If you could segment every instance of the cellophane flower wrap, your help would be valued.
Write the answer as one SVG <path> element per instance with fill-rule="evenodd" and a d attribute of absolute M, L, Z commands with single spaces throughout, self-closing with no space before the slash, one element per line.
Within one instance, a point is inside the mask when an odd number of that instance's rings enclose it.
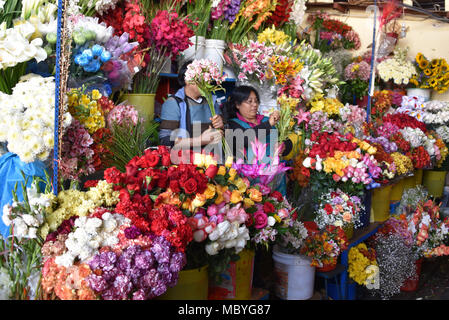
<path fill-rule="evenodd" d="M 315 221 L 320 229 L 324 229 L 326 226 L 331 225 L 338 227 L 343 227 L 344 225 L 353 224 L 355 228 L 360 227 L 360 216 L 364 207 L 360 198 L 356 196 L 352 196 L 345 193 L 338 189 L 336 190 L 329 190 L 329 192 L 321 196 L 319 204 L 314 221 Z"/>

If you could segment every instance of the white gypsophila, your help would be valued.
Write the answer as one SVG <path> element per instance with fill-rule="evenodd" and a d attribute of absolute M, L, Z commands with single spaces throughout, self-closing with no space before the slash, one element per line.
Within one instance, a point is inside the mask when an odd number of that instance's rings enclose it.
<path fill-rule="evenodd" d="M 107 212 L 103 214 L 101 219 L 94 217 L 81 217 L 76 219 L 74 223 L 75 230 L 69 234 L 65 244 L 67 251 L 55 259 L 56 263 L 65 267 L 69 267 L 78 259 L 84 262 L 92 257 L 97 253 L 99 248 L 106 246 L 112 246 L 118 243 L 118 239 L 117 237 L 120 227 L 124 224 L 129 224 L 130 220 L 119 214 L 112 214 Z"/>
<path fill-rule="evenodd" d="M 9 275 L 8 270 L 4 268 L 0 268 L 0 300 L 9 300 L 11 297 L 11 293 L 12 293 L 11 289 L 14 284 L 13 283 Z"/>
<path fill-rule="evenodd" d="M 14 237 L 15 235 L 18 239 L 25 238 L 28 236 L 29 227 L 28 226 L 23 219 L 20 216 L 15 218 L 12 221 L 12 223 L 14 227 Z"/>
<path fill-rule="evenodd" d="M 118 0 L 97 0 L 95 6 L 95 10 L 101 15 L 102 15 L 106 12 L 111 9 L 115 9 L 117 1 Z"/>
<path fill-rule="evenodd" d="M 42 48 L 43 42 L 42 38 L 37 38 L 30 40 L 32 35 L 35 33 L 36 29 L 32 23 L 26 21 L 11 28 L 6 29 L 6 24 L 5 22 L 0 25 L 0 69 L 5 69 L 9 67 L 13 67 L 18 64 L 24 62 L 34 59 L 38 62 L 45 60 L 47 57 L 46 51 Z"/>
<path fill-rule="evenodd" d="M 445 125 L 444 125 L 437 127 L 435 130 L 437 134 L 445 143 L 449 143 L 449 127 Z"/>

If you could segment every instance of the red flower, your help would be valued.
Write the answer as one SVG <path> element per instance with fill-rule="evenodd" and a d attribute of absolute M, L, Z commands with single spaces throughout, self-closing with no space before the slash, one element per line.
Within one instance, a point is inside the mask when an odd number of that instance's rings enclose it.
<path fill-rule="evenodd" d="M 99 181 L 100 180 L 87 180 L 84 184 L 84 188 L 88 189 L 86 188 L 96 187 Z"/>
<path fill-rule="evenodd" d="M 116 167 L 113 167 L 106 169 L 104 173 L 105 180 L 109 183 L 112 183 L 117 184 L 121 183 L 121 173 Z"/>
<path fill-rule="evenodd" d="M 265 202 L 263 206 L 263 211 L 266 213 L 274 213 L 275 209 L 274 205 L 270 202 Z"/>
<path fill-rule="evenodd" d="M 198 188 L 198 184 L 196 180 L 193 178 L 189 178 L 188 180 L 183 183 L 181 183 L 181 187 L 184 189 L 187 194 L 191 194 L 196 193 Z"/>
<path fill-rule="evenodd" d="M 326 204 L 324 208 L 328 215 L 332 214 L 333 210 L 332 206 L 330 204 Z"/>
<path fill-rule="evenodd" d="M 270 197 L 275 198 L 278 202 L 282 202 L 284 198 L 282 194 L 278 191 L 273 191 L 270 195 Z"/>
<path fill-rule="evenodd" d="M 206 169 L 205 174 L 205 175 L 211 179 L 213 179 L 217 173 L 218 171 L 218 167 L 215 165 L 211 165 Z"/>

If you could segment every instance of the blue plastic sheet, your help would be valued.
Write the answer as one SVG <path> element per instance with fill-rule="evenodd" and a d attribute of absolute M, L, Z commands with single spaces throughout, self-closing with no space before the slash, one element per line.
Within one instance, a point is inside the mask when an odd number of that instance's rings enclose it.
<path fill-rule="evenodd" d="M 17 194 L 19 201 L 23 201 L 21 182 L 25 182 L 21 172 L 23 171 L 25 177 L 29 177 L 28 180 L 27 187 L 30 187 L 34 176 L 36 177 L 40 177 L 45 180 L 45 173 L 46 167 L 44 163 L 40 161 L 36 161 L 32 163 L 23 163 L 16 154 L 9 152 L 0 157 L 0 202 L 1 208 L 0 214 L 3 215 L 3 206 L 7 204 L 11 204 L 13 199 L 12 192 L 17 182 Z M 0 218 L 0 232 L 5 237 L 9 235 L 9 227 L 5 225 Z"/>

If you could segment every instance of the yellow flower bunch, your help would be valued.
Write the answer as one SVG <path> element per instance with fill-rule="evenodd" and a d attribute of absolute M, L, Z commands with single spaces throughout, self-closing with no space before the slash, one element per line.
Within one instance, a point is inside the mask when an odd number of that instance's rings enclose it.
<path fill-rule="evenodd" d="M 367 248 L 366 244 L 363 243 L 351 248 L 348 255 L 348 269 L 349 277 L 353 279 L 357 283 L 361 285 L 365 284 L 367 279 L 370 275 L 370 273 L 366 272 L 367 268 L 372 265 L 377 266 L 377 262 L 375 259 L 371 260 L 365 255 L 361 251 L 368 252 L 368 248 Z"/>
<path fill-rule="evenodd" d="M 346 167 L 350 165 L 350 159 L 359 159 L 362 157 L 361 154 L 356 151 L 345 152 L 341 151 L 335 151 L 334 157 L 327 157 L 323 162 L 323 171 L 327 173 L 331 173 L 333 172 L 342 177 L 346 174 L 343 171 Z"/>
<path fill-rule="evenodd" d="M 422 53 L 418 53 L 415 58 L 415 65 L 417 70 L 420 74 L 415 75 L 410 79 L 410 83 L 414 84 L 417 88 L 430 88 L 440 93 L 444 93 L 449 87 L 449 65 L 445 59 L 436 59 L 428 60 Z"/>
<path fill-rule="evenodd" d="M 330 116 L 335 115 L 339 115 L 340 113 L 340 109 L 345 106 L 338 99 L 334 98 L 325 98 L 324 99 L 322 95 L 317 95 L 310 101 L 310 105 L 311 107 L 310 112 L 313 113 L 319 111 L 325 112 L 326 113 Z"/>
<path fill-rule="evenodd" d="M 397 175 L 403 175 L 413 171 L 414 169 L 413 163 L 411 159 L 407 156 L 398 152 L 394 152 L 390 155 L 393 159 L 396 169 Z"/>
<path fill-rule="evenodd" d="M 93 212 L 94 209 L 100 207 L 111 207 L 117 204 L 119 200 L 119 191 L 114 191 L 113 186 L 105 181 L 99 181 L 96 187 L 91 188 L 86 193 L 78 190 L 72 189 L 62 191 L 56 196 L 51 194 L 51 205 L 46 210 L 45 221 L 39 232 L 44 239 L 49 232 L 55 231 L 62 222 L 73 216 L 86 216 Z"/>
<path fill-rule="evenodd" d="M 373 155 L 377 152 L 377 148 L 373 146 L 366 141 L 358 139 L 354 137 L 351 142 L 356 143 L 361 149 L 361 150 L 366 152 L 371 155 Z"/>
<path fill-rule="evenodd" d="M 276 2 L 268 0 L 253 0 L 251 1 L 245 2 L 239 12 L 236 16 L 236 18 L 230 28 L 231 30 L 237 26 L 238 21 L 242 18 L 251 21 L 255 18 L 255 22 L 253 27 L 256 31 L 264 21 L 272 14 L 276 7 Z"/>
<path fill-rule="evenodd" d="M 263 32 L 259 33 L 257 40 L 258 42 L 263 43 L 267 45 L 273 44 L 277 46 L 279 46 L 287 43 L 291 40 L 289 36 L 282 31 L 278 30 L 276 30 L 274 25 L 272 25 L 271 29 L 270 27 L 266 28 Z"/>
<path fill-rule="evenodd" d="M 274 55 L 270 57 L 268 68 L 266 72 L 266 77 L 268 80 L 275 79 L 275 83 L 283 85 L 287 84 L 288 79 L 294 78 L 300 72 L 303 67 L 303 65 L 299 59 L 293 59 L 295 58 L 279 55 Z"/>
<path fill-rule="evenodd" d="M 93 90 L 89 93 L 84 93 L 80 90 L 77 89 L 73 89 L 68 92 L 68 101 L 69 111 L 88 131 L 91 134 L 101 128 L 105 128 L 105 120 L 102 108 L 98 103 L 98 101 L 102 96 L 98 90 Z"/>

